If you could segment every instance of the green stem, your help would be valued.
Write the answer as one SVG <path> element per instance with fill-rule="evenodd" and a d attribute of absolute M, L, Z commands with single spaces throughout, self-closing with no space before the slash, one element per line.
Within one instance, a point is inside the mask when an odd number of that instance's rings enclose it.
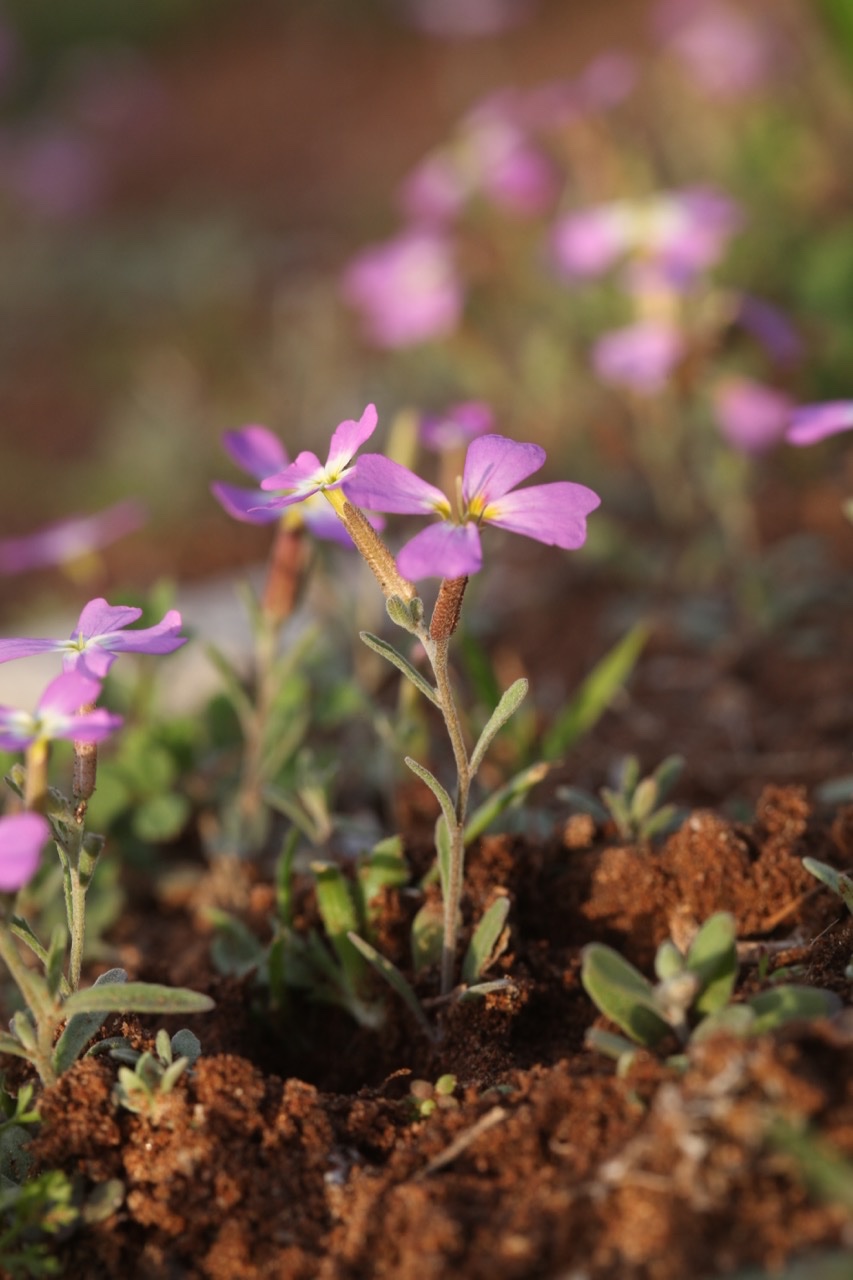
<path fill-rule="evenodd" d="M 69 913 L 70 951 L 67 979 L 72 992 L 78 989 L 81 975 L 85 937 L 85 906 L 86 890 L 80 875 L 79 857 L 69 859 L 68 874 L 70 915 Z"/>
<path fill-rule="evenodd" d="M 442 960 L 441 965 L 441 996 L 447 995 L 453 989 L 459 913 L 462 894 L 465 850 L 464 835 L 471 781 L 469 761 L 458 711 L 455 702 L 449 675 L 447 639 L 432 640 L 426 634 L 420 637 L 425 648 L 435 676 L 438 702 L 450 740 L 457 771 L 457 792 L 455 804 L 456 823 L 450 831 L 450 856 L 447 883 L 444 887 Z"/>

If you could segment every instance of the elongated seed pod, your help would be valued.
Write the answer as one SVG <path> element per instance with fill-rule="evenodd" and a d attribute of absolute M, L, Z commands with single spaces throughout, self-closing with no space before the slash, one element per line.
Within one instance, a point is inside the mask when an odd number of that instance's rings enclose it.
<path fill-rule="evenodd" d="M 393 555 L 361 511 L 348 502 L 344 502 L 341 518 L 355 545 L 373 573 L 386 597 L 397 595 L 408 602 L 416 597 L 416 590 L 413 584 L 401 576 L 396 566 Z"/>
<path fill-rule="evenodd" d="M 442 580 L 430 623 L 429 633 L 431 638 L 438 641 L 448 639 L 455 631 L 459 623 L 464 595 L 468 581 L 468 576 Z"/>

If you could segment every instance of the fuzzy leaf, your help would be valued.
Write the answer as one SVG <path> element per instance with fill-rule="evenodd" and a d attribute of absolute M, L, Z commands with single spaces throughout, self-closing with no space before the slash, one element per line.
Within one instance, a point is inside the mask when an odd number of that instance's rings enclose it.
<path fill-rule="evenodd" d="M 580 737 L 592 727 L 609 706 L 630 675 L 649 636 L 649 627 L 643 623 L 638 623 L 599 661 L 583 682 L 574 697 L 552 726 L 544 741 L 543 754 L 546 760 L 557 759 L 576 743 Z"/>
<path fill-rule="evenodd" d="M 726 1005 L 731 997 L 737 977 L 736 926 L 734 916 L 726 912 L 720 912 L 709 918 L 698 931 L 687 953 L 686 968 L 700 979 L 700 991 L 692 1007 L 701 1015 L 711 1014 Z"/>
<path fill-rule="evenodd" d="M 632 1038 L 647 1047 L 654 1047 L 671 1029 L 657 1009 L 653 986 L 635 968 L 613 949 L 602 944 L 593 943 L 584 947 L 581 978 L 585 989 L 598 1008 Z"/>
<path fill-rule="evenodd" d="M 349 934 L 358 930 L 361 924 L 349 884 L 338 866 L 332 863 L 313 862 L 310 868 L 316 879 L 317 904 L 325 929 L 342 969 L 344 982 L 350 991 L 357 992 L 362 985 L 365 971 L 362 956 L 349 940 Z"/>
<path fill-rule="evenodd" d="M 0 1053 L 7 1054 L 28 1059 L 30 1054 L 19 1041 L 11 1034 L 0 1030 Z"/>
<path fill-rule="evenodd" d="M 61 1074 L 68 1069 L 79 1056 L 85 1046 L 100 1029 L 105 1020 L 106 1012 L 99 1010 L 88 1011 L 80 1011 L 69 1018 L 53 1052 L 53 1064 L 57 1074 Z M 127 974 L 122 968 L 113 968 L 100 975 L 94 982 L 92 990 L 106 986 L 116 989 L 126 984 Z M 68 996 L 64 1004 L 64 1011 L 69 1014 L 69 1002 L 72 997 Z"/>
<path fill-rule="evenodd" d="M 65 1001 L 65 1009 L 70 1013 L 125 1013 L 130 1012 L 159 1014 L 174 1013 L 195 1013 L 206 1012 L 214 1007 L 214 1001 L 208 996 L 186 988 L 175 988 L 164 985 L 141 982 L 97 984 L 74 993 Z"/>
<path fill-rule="evenodd" d="M 403 762 L 429 787 L 438 801 L 449 830 L 455 827 L 457 822 L 455 808 L 449 794 L 431 772 L 424 766 L 412 758 L 407 756 Z"/>
<path fill-rule="evenodd" d="M 231 703 L 244 732 L 251 724 L 254 714 L 254 710 L 251 699 L 243 686 L 240 676 L 231 662 L 219 648 L 212 644 L 206 644 L 205 649 L 206 655 L 222 680 L 225 695 Z"/>
<path fill-rule="evenodd" d="M 657 950 L 654 963 L 656 975 L 660 981 L 665 981 L 682 972 L 685 966 L 685 958 L 679 949 L 671 940 L 668 939 L 661 943 Z"/>
<path fill-rule="evenodd" d="M 773 987 L 752 997 L 746 1003 L 756 1016 L 751 1030 L 755 1034 L 760 1034 L 774 1029 L 790 1021 L 811 1019 L 830 1016 L 841 1007 L 840 998 L 832 992 L 814 987 L 786 984 Z"/>
<path fill-rule="evenodd" d="M 529 682 L 523 678 L 519 678 L 503 693 L 498 704 L 481 733 L 470 759 L 469 766 L 471 777 L 475 775 L 479 768 L 487 750 L 493 739 L 515 712 L 528 692 Z"/>
<path fill-rule="evenodd" d="M 411 926 L 410 939 L 413 968 L 417 975 L 432 965 L 440 963 L 442 952 L 444 929 L 442 903 L 434 899 L 428 899 L 417 912 Z"/>
<path fill-rule="evenodd" d="M 383 956 L 370 944 L 356 934 L 351 932 L 349 939 L 353 945 L 364 957 L 374 969 L 391 987 L 404 1002 L 430 1040 L 434 1039 L 434 1034 L 413 988 L 401 972 L 393 963 Z"/>
<path fill-rule="evenodd" d="M 592 1027 L 587 1030 L 585 1037 L 585 1042 L 587 1046 L 617 1061 L 622 1061 L 626 1055 L 632 1057 L 636 1052 L 635 1042 L 615 1033 L 606 1031 L 600 1028 Z"/>
<path fill-rule="evenodd" d="M 665 798 L 673 788 L 683 773 L 685 766 L 685 760 L 683 756 L 676 754 L 672 754 L 664 759 L 653 772 L 652 776 L 657 786 L 659 799 Z"/>
<path fill-rule="evenodd" d="M 398 835 L 379 842 L 370 852 L 359 868 L 358 877 L 361 892 L 365 906 L 369 908 L 374 899 L 384 888 L 400 888 L 408 882 L 410 874 L 404 855 L 402 838 Z"/>
<path fill-rule="evenodd" d="M 802 861 L 804 868 L 841 898 L 851 913 L 853 913 L 853 878 L 826 863 L 806 856 Z"/>
<path fill-rule="evenodd" d="M 481 835 L 505 810 L 521 802 L 532 789 L 546 777 L 552 766 L 545 762 L 538 762 L 519 772 L 504 785 L 493 793 L 471 813 L 465 827 L 465 844 L 468 845 Z"/>
<path fill-rule="evenodd" d="M 469 986 L 476 982 L 499 954 L 498 947 L 510 907 L 509 897 L 501 896 L 495 900 L 481 918 L 470 941 L 462 967 L 462 980 Z"/>
<path fill-rule="evenodd" d="M 387 642 L 367 631 L 362 631 L 358 634 L 366 646 L 384 658 L 407 678 L 427 699 L 437 706 L 439 701 L 435 690 L 425 678 L 403 655 Z"/>

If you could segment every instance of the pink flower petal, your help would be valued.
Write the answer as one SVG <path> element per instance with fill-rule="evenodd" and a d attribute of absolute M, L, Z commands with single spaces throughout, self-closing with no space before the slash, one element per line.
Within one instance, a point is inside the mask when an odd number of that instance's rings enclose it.
<path fill-rule="evenodd" d="M 240 521 L 256 524 L 269 523 L 280 518 L 281 508 L 275 499 L 270 499 L 261 489 L 250 489 L 215 481 L 211 486 L 211 491 L 228 515 Z"/>
<path fill-rule="evenodd" d="M 366 454 L 359 458 L 353 475 L 343 486 L 346 496 L 354 505 L 371 510 L 401 514 L 450 514 L 450 503 L 441 490 L 423 480 L 407 468 L 378 454 Z"/>
<path fill-rule="evenodd" d="M 456 525 L 446 520 L 427 527 L 404 545 L 397 558 L 397 563 L 400 573 L 406 578 L 414 581 L 426 577 L 455 578 L 474 574 L 481 568 L 482 556 L 479 533 L 474 524 Z"/>
<path fill-rule="evenodd" d="M 513 492 L 488 505 L 484 514 L 485 521 L 498 527 L 533 538 L 543 543 L 570 550 L 579 548 L 586 540 L 586 516 L 600 505 L 600 497 L 585 485 L 569 482 L 554 482 Z"/>
<path fill-rule="evenodd" d="M 99 680 L 91 678 L 79 672 L 74 671 L 64 673 L 50 682 L 44 691 L 37 705 L 37 709 L 40 714 L 74 715 L 80 707 L 96 701 L 101 691 L 101 684 Z"/>
<path fill-rule="evenodd" d="M 338 472 L 348 465 L 360 446 L 372 435 L 377 425 L 378 417 L 375 405 L 369 403 L 359 420 L 346 420 L 340 423 L 332 437 L 325 470 L 331 472 Z"/>
<path fill-rule="evenodd" d="M 795 410 L 792 416 L 792 425 L 788 431 L 786 437 L 789 443 L 797 445 L 810 445 L 831 436 L 853 428 L 853 401 L 832 401 L 803 406 Z"/>
<path fill-rule="evenodd" d="M 468 448 L 463 472 L 463 494 L 466 504 L 470 505 L 476 501 L 488 504 L 501 497 L 542 467 L 546 457 L 545 450 L 535 444 L 517 442 L 498 434 L 488 434 L 475 439 Z"/>
<path fill-rule="evenodd" d="M 317 455 L 309 451 L 301 451 L 295 460 L 282 470 L 266 477 L 260 482 L 263 491 L 284 491 L 295 490 L 316 476 L 323 468 Z M 286 494 L 293 501 L 302 501 L 307 495 L 306 491 L 299 494 Z"/>
<path fill-rule="evenodd" d="M 277 436 L 264 426 L 251 424 L 235 431 L 226 432 L 223 436 L 224 447 L 236 465 L 259 481 L 284 469 L 288 464 L 288 457 L 281 442 Z"/>
<path fill-rule="evenodd" d="M 48 821 L 38 813 L 26 812 L 0 818 L 0 892 L 15 892 L 30 880 L 38 868 L 42 848 L 50 836 L 50 827 Z"/>
<path fill-rule="evenodd" d="M 77 626 L 72 633 L 72 640 L 81 637 L 85 639 L 93 636 L 100 635 L 125 627 L 142 617 L 142 609 L 126 606 L 110 606 L 104 598 L 95 598 L 87 603 L 80 615 Z"/>

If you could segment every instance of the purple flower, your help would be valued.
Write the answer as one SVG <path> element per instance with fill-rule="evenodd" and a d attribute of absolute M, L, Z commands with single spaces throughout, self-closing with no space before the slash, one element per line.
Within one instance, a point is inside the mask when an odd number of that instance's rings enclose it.
<path fill-rule="evenodd" d="M 49 823 L 42 815 L 31 812 L 25 812 L 0 818 L 0 892 L 15 893 L 32 878 L 38 867 L 41 850 L 51 834 Z"/>
<path fill-rule="evenodd" d="M 51 652 L 62 653 L 65 672 L 76 670 L 95 679 L 103 680 L 119 653 L 168 654 L 187 642 L 178 633 L 182 624 L 180 612 L 169 610 L 159 624 L 131 632 L 123 630 L 142 615 L 140 608 L 109 605 L 104 598 L 95 598 L 85 606 L 70 639 L 30 638 L 0 639 L 0 662 Z"/>
<path fill-rule="evenodd" d="M 782 365 L 795 362 L 802 354 L 802 342 L 794 327 L 782 310 L 763 299 L 750 294 L 741 294 L 736 318 L 738 323 L 758 341 L 772 358 Z"/>
<path fill-rule="evenodd" d="M 0 540 L 0 574 L 12 575 L 50 566 L 67 564 L 86 556 L 140 527 L 147 518 L 147 512 L 141 503 L 129 498 L 93 515 L 71 517 L 47 526 L 33 534 Z"/>
<path fill-rule="evenodd" d="M 719 0 L 664 0 L 656 12 L 656 25 L 663 42 L 681 62 L 686 74 L 710 96 L 722 99 L 735 99 L 760 87 L 770 78 L 775 60 L 775 50 L 767 28 L 735 6 Z"/>
<path fill-rule="evenodd" d="M 30 713 L 6 706 L 0 706 L 0 749 L 11 751 L 23 751 L 34 744 L 63 739 L 93 743 L 101 741 L 124 723 L 122 717 L 101 709 L 80 713 L 80 708 L 96 701 L 101 689 L 100 681 L 92 679 L 78 671 L 69 671 L 55 678 L 47 687 L 39 700 L 35 713 Z"/>
<path fill-rule="evenodd" d="M 791 419 L 791 425 L 786 434 L 787 442 L 796 445 L 808 445 L 821 441 L 826 438 L 853 428 L 853 401 L 832 401 L 802 406 L 794 410 Z"/>
<path fill-rule="evenodd" d="M 344 299 L 360 313 L 367 337 L 380 347 L 397 348 L 446 337 L 456 329 L 461 317 L 464 300 L 449 241 L 435 230 L 413 228 L 390 240 L 361 252 L 348 266 L 341 280 Z"/>
<path fill-rule="evenodd" d="M 653 394 L 661 390 L 685 352 L 684 338 L 675 326 L 664 321 L 646 320 L 602 335 L 593 347 L 592 360 L 595 371 L 602 380 L 622 386 L 640 394 Z"/>
<path fill-rule="evenodd" d="M 600 276 L 624 257 L 637 256 L 645 263 L 653 263 L 671 287 L 682 290 L 720 260 L 729 241 L 741 224 L 741 215 L 736 204 L 723 194 L 708 187 L 697 187 L 636 200 L 611 202 L 566 215 L 553 228 L 551 242 L 557 266 L 569 279 Z"/>
<path fill-rule="evenodd" d="M 362 456 L 355 479 L 346 485 L 347 496 L 359 506 L 390 513 L 439 516 L 439 521 L 423 530 L 403 546 L 397 560 L 401 575 L 412 580 L 427 577 L 457 578 L 478 572 L 482 562 L 479 527 L 488 523 L 567 550 L 579 548 L 586 539 L 586 516 L 600 504 L 599 496 L 583 485 L 567 482 L 548 483 L 513 492 L 516 486 L 542 467 L 546 452 L 536 444 L 516 442 L 495 433 L 476 438 L 468 447 L 461 484 L 461 509 L 454 514 L 452 501 L 441 491 L 402 466 L 376 453 Z"/>
<path fill-rule="evenodd" d="M 722 433 L 732 446 L 749 454 L 758 454 L 764 452 L 782 439 L 791 417 L 792 403 L 785 394 L 746 377 L 731 377 L 719 382 L 713 393 L 714 410 Z"/>
<path fill-rule="evenodd" d="M 3 186 L 26 210 L 51 221 L 73 220 L 91 213 L 101 203 L 105 185 L 105 171 L 103 159 L 92 142 L 63 126 L 47 122 L 41 127 L 18 133 L 9 130 L 0 135 L 0 172 Z"/>
<path fill-rule="evenodd" d="M 295 461 L 261 480 L 261 490 L 285 491 L 267 500 L 263 510 L 275 509 L 279 511 L 321 492 L 332 492 L 340 488 L 346 479 L 354 474 L 356 467 L 352 460 L 359 447 L 373 434 L 377 424 L 377 412 L 374 404 L 369 404 L 358 421 L 346 420 L 340 423 L 333 434 L 326 463 L 323 465 L 315 454 L 309 451 L 300 452 Z"/>
<path fill-rule="evenodd" d="M 434 452 L 443 453 L 467 445 L 471 440 L 492 430 L 494 423 L 494 416 L 490 407 L 482 401 L 468 401 L 451 406 L 442 414 L 424 415 L 420 423 L 419 436 L 422 444 Z"/>
<path fill-rule="evenodd" d="M 278 475 L 290 466 L 289 458 L 279 438 L 264 426 L 250 425 L 239 430 L 225 433 L 223 437 L 224 447 L 236 464 L 259 481 Z M 211 490 L 225 511 L 239 521 L 257 524 L 271 523 L 283 519 L 282 505 L 277 498 L 284 495 L 270 496 L 259 487 L 254 489 L 217 482 L 211 485 Z M 317 493 L 300 504 L 299 512 L 285 513 L 284 518 L 293 521 L 295 527 L 303 523 L 314 537 L 333 541 L 352 548 L 352 541 L 344 526 L 321 494 Z"/>

